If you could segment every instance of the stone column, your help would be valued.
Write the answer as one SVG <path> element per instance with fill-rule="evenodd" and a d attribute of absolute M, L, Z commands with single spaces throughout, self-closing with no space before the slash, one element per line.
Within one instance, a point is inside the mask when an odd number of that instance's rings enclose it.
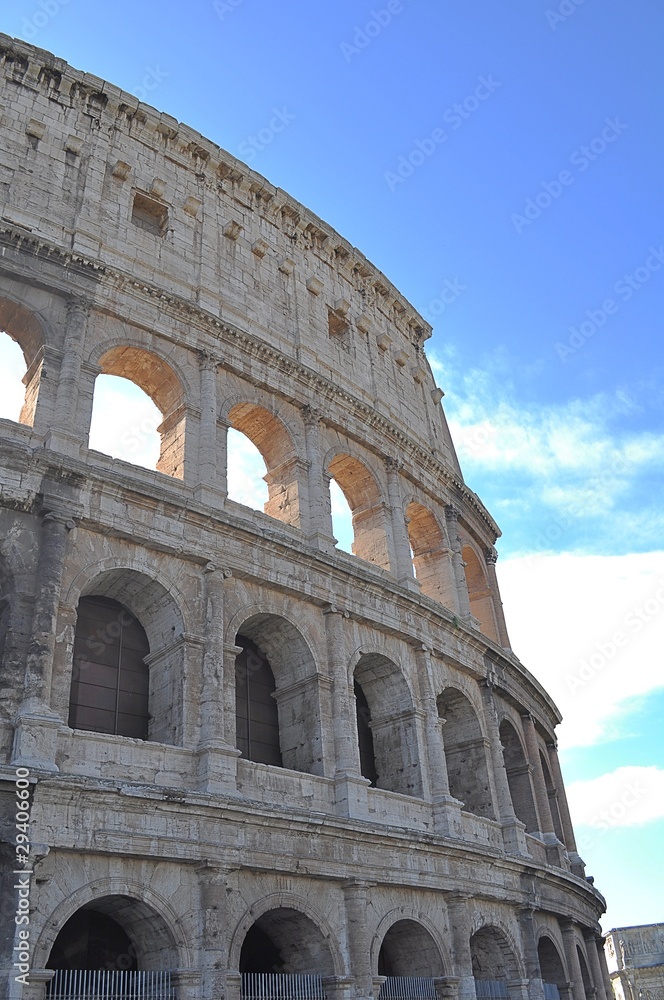
<path fill-rule="evenodd" d="M 201 350 L 199 354 L 200 382 L 200 416 L 197 478 L 199 499 L 205 499 L 209 496 L 210 500 L 218 503 L 220 499 L 217 475 L 218 444 L 217 439 L 217 406 L 216 373 L 220 361 L 207 351 Z"/>
<path fill-rule="evenodd" d="M 196 869 L 199 885 L 202 920 L 199 961 L 202 975 L 197 996 L 201 1000 L 217 1000 L 224 995 L 225 978 L 228 962 L 228 941 L 230 937 L 227 909 L 228 871 L 213 864 L 207 863 Z"/>
<path fill-rule="evenodd" d="M 394 554 L 394 560 L 392 571 L 398 582 L 410 589 L 419 589 L 415 580 L 410 552 L 410 544 L 404 516 L 403 503 L 400 482 L 400 471 L 403 464 L 394 458 L 386 458 L 387 484 Z"/>
<path fill-rule="evenodd" d="M 352 881 L 344 884 L 343 890 L 346 918 L 348 952 L 350 960 L 350 969 L 355 981 L 355 997 L 359 1000 L 368 1000 L 373 997 L 373 983 L 370 952 L 371 930 L 368 924 L 368 893 L 370 886 L 368 882 Z"/>
<path fill-rule="evenodd" d="M 335 755 L 335 791 L 337 808 L 342 815 L 367 818 L 367 789 L 371 782 L 361 776 L 359 754 L 353 717 L 354 709 L 354 699 L 348 677 L 344 623 L 349 617 L 348 612 L 331 605 L 324 613 L 327 642 L 328 665 L 332 680 L 333 727 Z"/>
<path fill-rule="evenodd" d="M 548 844 L 554 842 L 556 838 L 544 774 L 542 767 L 534 721 L 530 713 L 523 713 L 521 718 L 528 759 L 531 769 L 534 788 L 536 806 L 539 822 L 539 830 Z"/>
<path fill-rule="evenodd" d="M 464 569 L 464 564 L 462 556 L 462 547 L 458 529 L 458 519 L 461 512 L 452 505 L 446 505 L 445 512 L 447 527 L 452 555 L 452 563 L 458 601 L 458 610 L 460 615 L 464 620 L 471 616 L 467 582 Z"/>
<path fill-rule="evenodd" d="M 18 712 L 12 763 L 18 766 L 31 766 L 53 771 L 59 770 L 55 764 L 55 744 L 58 728 L 63 722 L 51 708 L 51 683 L 57 619 L 68 534 L 75 527 L 74 512 L 62 498 L 44 496 L 39 556 L 36 577 L 38 584 L 33 610 L 30 642 L 28 649 L 23 700 Z"/>
<path fill-rule="evenodd" d="M 237 750 L 225 741 L 224 692 L 228 685 L 228 679 L 224 670 L 224 582 L 232 577 L 231 571 L 218 568 L 214 563 L 208 563 L 204 569 L 204 594 L 205 614 L 203 630 L 204 636 L 204 647 L 200 697 L 200 727 L 197 751 L 199 762 L 199 786 L 201 790 L 214 793 L 231 791 L 235 786 Z"/>
<path fill-rule="evenodd" d="M 511 648 L 506 625 L 503 607 L 496 572 L 496 563 L 498 556 L 497 550 L 492 546 L 485 551 L 485 557 L 490 588 L 492 592 L 494 613 L 499 641 L 501 646 L 507 649 Z"/>
<path fill-rule="evenodd" d="M 578 853 L 562 775 L 555 741 L 547 743 L 547 748 L 552 778 L 558 794 L 558 803 L 565 844 L 570 860 L 572 872 L 580 877 L 585 877 L 585 866 Z"/>
<path fill-rule="evenodd" d="M 43 969 L 31 969 L 28 977 L 29 981 L 27 985 L 17 984 L 12 976 L 9 988 L 15 987 L 17 991 L 9 994 L 10 1000 L 14 996 L 23 1000 L 45 1000 L 47 984 L 52 980 L 55 975 L 55 971 Z"/>
<path fill-rule="evenodd" d="M 329 553 L 334 552 L 336 541 L 333 534 L 329 485 L 330 479 L 323 467 L 322 445 L 320 438 L 320 426 L 323 415 L 313 407 L 306 405 L 302 410 L 305 429 L 305 442 L 308 467 L 308 539 L 322 551 Z"/>
<path fill-rule="evenodd" d="M 522 942 L 522 948 L 527 976 L 529 981 L 528 994 L 531 1000 L 544 1000 L 544 989 L 537 948 L 537 943 L 533 919 L 534 911 L 532 907 L 524 906 L 519 911 L 518 916 Z"/>
<path fill-rule="evenodd" d="M 598 1000 L 613 1000 L 613 997 L 607 997 L 604 981 L 603 972 L 600 963 L 596 942 L 596 935 L 594 931 L 590 929 L 583 928 L 582 930 L 589 962 L 590 972 L 597 995 Z"/>
<path fill-rule="evenodd" d="M 612 981 L 609 973 L 604 946 L 604 941 L 601 935 L 595 935 L 595 943 L 603 981 L 605 993 L 607 1000 L 614 1000 L 614 994 Z"/>
<path fill-rule="evenodd" d="M 586 1000 L 586 998 L 581 969 L 576 946 L 576 941 L 573 921 L 566 919 L 560 921 L 563 939 L 563 943 L 572 984 L 572 992 L 573 1000 Z"/>
<path fill-rule="evenodd" d="M 484 718 L 490 746 L 493 779 L 498 809 L 498 816 L 502 826 L 505 848 L 508 853 L 527 855 L 528 851 L 525 839 L 525 825 L 516 818 L 505 767 L 502 744 L 500 740 L 498 718 L 493 695 L 493 687 L 490 680 L 480 681 L 484 712 Z"/>
<path fill-rule="evenodd" d="M 46 436 L 46 446 L 71 455 L 77 455 L 84 440 L 88 428 L 80 426 L 78 404 L 82 357 L 91 305 L 88 300 L 72 295 L 67 304 L 67 320 L 62 357 L 56 393 L 52 427 Z"/>
<path fill-rule="evenodd" d="M 454 967 L 454 974 L 458 979 L 458 994 L 459 1000 L 475 1000 L 476 996 L 470 942 L 470 916 L 468 907 L 469 897 L 460 893 L 453 893 L 445 896 L 449 926 L 451 936 Z"/>
<path fill-rule="evenodd" d="M 433 686 L 433 673 L 431 663 L 431 650 L 424 644 L 415 647 L 416 674 L 418 679 L 420 699 L 425 715 L 425 731 L 435 831 L 445 836 L 460 837 L 464 834 L 461 816 L 461 803 L 451 795 L 444 747 L 443 722 L 439 716 Z"/>

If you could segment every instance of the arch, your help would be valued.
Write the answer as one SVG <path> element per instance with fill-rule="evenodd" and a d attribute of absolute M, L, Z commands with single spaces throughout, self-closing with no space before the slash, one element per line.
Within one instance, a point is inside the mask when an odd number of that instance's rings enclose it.
<path fill-rule="evenodd" d="M 590 974 L 584 953 L 579 944 L 575 944 L 577 953 L 585 995 L 588 1000 L 595 997 L 595 992 L 591 975 Z"/>
<path fill-rule="evenodd" d="M 267 471 L 264 477 L 268 491 L 268 498 L 264 506 L 264 512 L 270 516 L 297 527 L 303 527 L 302 521 L 304 517 L 303 499 L 306 495 L 306 465 L 300 461 L 291 435 L 281 418 L 261 405 L 247 401 L 235 402 L 228 411 L 228 419 L 230 426 L 244 435 L 255 446 L 262 457 Z"/>
<path fill-rule="evenodd" d="M 138 967 L 148 970 L 189 968 L 193 958 L 187 936 L 180 919 L 167 899 L 153 888 L 123 877 L 100 879 L 80 887 L 58 904 L 45 922 L 35 943 L 34 964 L 35 968 L 45 968 L 58 935 L 70 918 L 83 908 L 96 909 L 118 922 L 124 928 L 135 948 Z"/>
<path fill-rule="evenodd" d="M 449 549 L 446 538 L 434 514 L 426 507 L 416 500 L 411 500 L 406 507 L 405 513 L 415 575 L 424 594 L 450 608 L 455 608 L 453 585 L 448 555 Z"/>
<path fill-rule="evenodd" d="M 503 750 L 503 757 L 514 811 L 518 819 L 525 824 L 527 832 L 534 832 L 538 830 L 540 825 L 537 816 L 531 784 L 530 769 L 521 740 L 515 728 L 509 720 L 503 719 L 499 728 L 499 735 Z"/>
<path fill-rule="evenodd" d="M 344 495 L 351 510 L 354 538 L 352 549 L 354 555 L 389 571 L 390 563 L 386 506 L 376 478 L 365 463 L 343 451 L 336 451 L 328 455 L 325 466 L 327 472 L 337 483 Z"/>
<path fill-rule="evenodd" d="M 420 754 L 414 706 L 410 690 L 402 672 L 396 664 L 382 653 L 365 652 L 360 655 L 352 674 L 365 697 L 369 712 L 367 723 L 372 733 L 376 773 L 376 787 L 413 796 L 422 796 L 422 779 L 420 765 Z"/>
<path fill-rule="evenodd" d="M 43 365 L 43 351 L 46 341 L 43 324 L 34 313 L 23 305 L 7 297 L 0 297 L 0 331 L 4 331 L 8 337 L 19 345 L 25 362 L 25 373 L 22 380 L 25 386 L 23 401 L 17 422 L 33 427 Z"/>
<path fill-rule="evenodd" d="M 131 568 L 115 567 L 90 576 L 81 586 L 78 598 L 105 597 L 125 608 L 137 621 L 146 634 L 149 650 L 145 658 L 149 666 L 149 716 L 148 740 L 177 745 L 181 742 L 183 705 L 180 692 L 183 669 L 183 647 L 181 638 L 184 632 L 184 620 L 180 609 L 171 591 L 155 578 Z M 92 643 L 103 644 L 107 638 L 103 632 L 92 636 Z M 79 679 L 72 671 L 72 688 Z"/>
<path fill-rule="evenodd" d="M 446 974 L 446 963 L 442 946 L 435 929 L 430 923 L 426 924 L 420 915 L 416 918 L 398 914 L 383 933 L 379 948 L 375 947 L 376 940 L 372 949 L 372 965 L 377 975 L 393 977 L 414 976 L 429 978 L 441 977 Z"/>
<path fill-rule="evenodd" d="M 257 612 L 238 622 L 234 641 L 240 644 L 238 636 L 250 640 L 260 656 L 267 660 L 274 679 L 274 697 L 277 707 L 280 751 L 284 767 L 302 772 L 322 775 L 324 767 L 322 748 L 321 710 L 318 673 L 313 655 L 301 632 L 287 618 L 268 612 Z"/>
<path fill-rule="evenodd" d="M 564 836 L 558 800 L 558 792 L 553 781 L 547 759 L 543 751 L 539 750 L 540 759 L 545 782 L 545 785 L 554 827 L 554 831 L 559 841 L 564 844 Z"/>
<path fill-rule="evenodd" d="M 106 597 L 81 597 L 78 607 L 74 641 L 73 664 L 68 723 L 71 728 L 143 739 L 147 739 L 149 720 L 148 702 L 149 672 L 145 661 L 150 649 L 145 631 L 124 605 Z"/>
<path fill-rule="evenodd" d="M 493 593 L 489 585 L 485 569 L 474 549 L 466 542 L 462 548 L 462 556 L 468 591 L 471 614 L 478 620 L 482 633 L 496 642 L 499 642 L 493 599 Z"/>
<path fill-rule="evenodd" d="M 541 978 L 544 983 L 556 986 L 560 990 L 567 985 L 567 979 L 560 951 L 553 940 L 546 934 L 542 934 L 539 939 L 537 949 Z"/>
<path fill-rule="evenodd" d="M 242 648 L 235 661 L 236 719 L 236 744 L 243 757 L 256 762 L 283 766 L 280 744 L 278 710 L 274 696 L 276 689 L 274 678 L 268 659 L 259 647 L 245 636 L 238 634 L 236 644 Z"/>
<path fill-rule="evenodd" d="M 438 714 L 444 722 L 443 735 L 450 790 L 451 794 L 462 802 L 466 811 L 494 820 L 495 815 L 487 762 L 487 744 L 482 732 L 478 717 L 469 699 L 456 688 L 448 687 L 437 698 Z"/>
<path fill-rule="evenodd" d="M 232 935 L 229 947 L 229 969 L 241 971 L 265 971 L 258 968 L 253 969 L 243 968 L 243 949 L 253 927 L 266 937 L 278 955 L 277 962 L 281 968 L 264 970 L 286 973 L 314 973 L 326 976 L 339 976 L 344 974 L 344 963 L 333 930 L 307 901 L 291 893 L 274 893 L 251 905 L 245 912 Z M 248 947 L 244 954 L 244 962 L 249 962 Z"/>
<path fill-rule="evenodd" d="M 505 931 L 493 924 L 485 924 L 473 933 L 470 940 L 470 945 L 473 975 L 476 982 L 476 991 L 478 998 L 497 995 L 482 985 L 502 981 L 505 991 L 503 995 L 507 997 L 507 982 L 521 978 L 522 971 L 519 966 L 516 950 Z"/>
<path fill-rule="evenodd" d="M 156 429 L 160 436 L 160 453 L 156 466 L 156 470 L 180 479 L 184 478 L 186 415 L 185 395 L 182 382 L 171 364 L 152 351 L 124 343 L 106 349 L 99 358 L 98 363 L 102 374 L 124 378 L 138 386 L 151 399 L 162 415 L 162 421 Z"/>

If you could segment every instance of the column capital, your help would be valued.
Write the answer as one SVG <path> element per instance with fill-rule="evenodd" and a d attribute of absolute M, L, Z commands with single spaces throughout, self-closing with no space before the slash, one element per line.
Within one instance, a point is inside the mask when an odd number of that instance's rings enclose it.
<path fill-rule="evenodd" d="M 233 577 L 233 571 L 230 569 L 222 567 L 211 561 L 205 564 L 202 571 L 206 574 L 210 574 L 219 573 L 223 579 L 229 579 Z"/>
<path fill-rule="evenodd" d="M 390 456 L 386 456 L 384 459 L 385 465 L 388 471 L 397 474 L 403 470 L 404 464 L 402 460 L 396 457 Z"/>
<path fill-rule="evenodd" d="M 330 604 L 323 609 L 323 615 L 340 615 L 343 619 L 350 619 L 350 613 L 347 609 L 341 608 L 335 605 Z"/>
<path fill-rule="evenodd" d="M 207 348 L 199 348 L 197 351 L 198 359 L 201 370 L 206 371 L 216 372 L 217 368 L 222 362 L 220 358 Z"/>
<path fill-rule="evenodd" d="M 486 562 L 489 566 L 491 564 L 495 565 L 498 558 L 498 554 L 497 550 L 494 545 L 486 548 L 484 553 Z"/>
<path fill-rule="evenodd" d="M 66 306 L 67 310 L 67 315 L 69 319 L 78 318 L 85 319 L 89 316 L 92 306 L 92 302 L 88 298 L 78 295 L 73 294 L 68 297 Z"/>
<path fill-rule="evenodd" d="M 71 509 L 50 507 L 42 508 L 41 516 L 42 524 L 53 523 L 62 524 L 68 532 L 76 526 L 76 521 L 74 513 Z"/>
<path fill-rule="evenodd" d="M 461 510 L 456 505 L 452 504 L 446 504 L 445 507 L 445 516 L 447 521 L 451 523 L 457 522 L 461 514 Z"/>
<path fill-rule="evenodd" d="M 323 422 L 324 416 L 323 412 L 310 404 L 306 404 L 301 407 L 301 410 L 303 420 L 306 426 L 315 427 L 319 426 Z"/>

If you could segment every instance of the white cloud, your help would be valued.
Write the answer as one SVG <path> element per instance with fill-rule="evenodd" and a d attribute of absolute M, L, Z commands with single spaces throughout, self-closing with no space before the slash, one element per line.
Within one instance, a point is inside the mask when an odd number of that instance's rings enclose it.
<path fill-rule="evenodd" d="M 22 379 L 26 371 L 25 361 L 20 346 L 8 336 L 0 334 L 0 417 L 12 420 L 18 420 L 24 398 L 25 390 Z"/>
<path fill-rule="evenodd" d="M 229 427 L 227 439 L 227 482 L 229 499 L 258 510 L 263 510 L 268 498 L 268 488 L 263 478 L 266 474 L 266 466 L 259 451 L 245 435 Z"/>
<path fill-rule="evenodd" d="M 645 695 L 664 684 L 663 658 L 664 640 L 664 551 L 616 556 L 590 556 L 567 553 L 526 556 L 498 561 L 498 576 L 513 651 L 551 694 L 564 717 L 559 732 L 562 747 L 590 746 L 612 737 L 620 725 L 630 699 Z"/>
<path fill-rule="evenodd" d="M 572 782 L 566 789 L 573 821 L 578 826 L 587 826 L 603 830 L 616 827 L 641 825 L 664 817 L 664 771 L 656 767 L 625 766 L 592 780 Z"/>
<path fill-rule="evenodd" d="M 163 419 L 159 410 L 146 394 L 137 386 L 126 379 L 115 376 L 101 375 L 96 379 L 89 439 L 90 448 L 143 467 L 154 469 L 158 461 L 160 449 L 160 437 L 157 430 Z"/>

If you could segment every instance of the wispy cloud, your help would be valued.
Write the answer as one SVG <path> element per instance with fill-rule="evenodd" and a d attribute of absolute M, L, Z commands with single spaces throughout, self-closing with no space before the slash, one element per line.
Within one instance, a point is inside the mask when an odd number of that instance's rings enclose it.
<path fill-rule="evenodd" d="M 599 830 L 607 830 L 611 828 L 640 825 L 664 818 L 664 771 L 655 767 L 625 766 L 592 780 L 573 782 L 566 789 L 572 815 L 576 825 L 592 827 Z"/>
<path fill-rule="evenodd" d="M 562 748 L 595 745 L 619 736 L 635 700 L 662 686 L 662 630 L 664 626 L 664 551 L 616 556 L 592 556 L 569 553 L 534 555 L 498 561 L 499 582 L 513 649 L 528 669 L 535 674 L 554 699 L 564 716 L 560 734 Z"/>
<path fill-rule="evenodd" d="M 481 368 L 461 372 L 453 352 L 449 350 L 432 356 L 432 366 L 447 392 L 446 411 L 465 478 L 497 515 L 517 497 L 522 521 L 529 521 L 531 542 L 538 531 L 549 531 L 552 544 L 536 546 L 540 549 L 578 549 L 588 545 L 590 551 L 610 550 L 648 547 L 655 543 L 664 524 L 660 505 L 651 501 L 651 493 L 644 484 L 650 476 L 664 474 L 664 434 L 638 428 L 643 416 L 643 404 L 636 392 L 622 389 L 556 404 L 518 401 L 512 385 L 509 361 L 499 351 Z M 519 549 L 529 549 L 527 533 L 510 541 Z M 628 534 L 638 526 L 644 536 L 638 540 Z M 592 520 L 592 531 L 579 530 Z M 614 516 L 620 506 L 621 517 Z"/>

